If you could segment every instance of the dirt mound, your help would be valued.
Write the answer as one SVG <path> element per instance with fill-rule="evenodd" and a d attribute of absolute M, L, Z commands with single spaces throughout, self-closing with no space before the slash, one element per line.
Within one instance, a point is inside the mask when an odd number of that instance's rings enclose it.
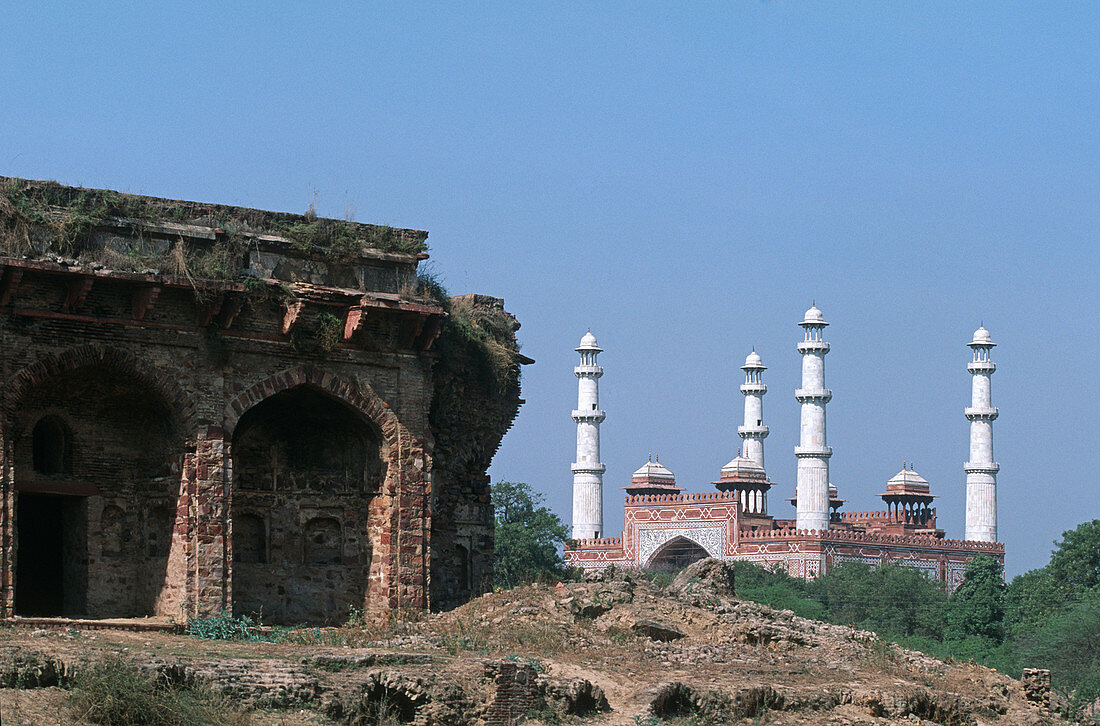
<path fill-rule="evenodd" d="M 0 686 L 30 688 L 50 697 L 91 659 L 121 652 L 141 668 L 151 668 L 173 680 L 209 684 L 237 703 L 260 709 L 280 709 L 274 722 L 297 724 L 411 723 L 452 725 L 585 722 L 622 725 L 688 722 L 699 724 L 913 724 L 1022 726 L 1063 723 L 1044 706 L 1041 682 L 1023 685 L 990 669 L 940 661 L 880 640 L 872 633 L 805 619 L 733 597 L 732 567 L 706 560 L 686 570 L 665 588 L 643 573 L 618 569 L 588 576 L 581 582 L 529 586 L 488 594 L 447 613 L 432 615 L 417 623 L 391 623 L 372 631 L 352 628 L 302 631 L 302 644 L 230 643 L 198 640 L 167 634 L 57 631 L 44 636 L 10 628 L 0 651 Z M 305 642 L 308 634 L 324 646 Z"/>

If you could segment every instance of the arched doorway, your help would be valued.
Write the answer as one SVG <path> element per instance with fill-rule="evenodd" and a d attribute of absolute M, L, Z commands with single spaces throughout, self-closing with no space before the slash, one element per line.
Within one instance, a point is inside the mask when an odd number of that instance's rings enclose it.
<path fill-rule="evenodd" d="M 171 409 L 159 392 L 131 374 L 101 363 L 57 372 L 22 390 L 13 413 L 14 480 L 16 493 L 14 610 L 18 616 L 127 617 L 154 615 L 165 585 L 168 551 L 179 484 L 179 433 Z"/>
<path fill-rule="evenodd" d="M 381 431 L 360 412 L 330 394 L 305 384 L 275 393 L 244 413 L 235 427 L 232 448 L 233 467 L 232 530 L 233 572 L 233 610 L 239 614 L 250 613 L 272 623 L 333 622 L 346 618 L 351 607 L 365 607 L 371 562 L 370 501 L 380 490 L 386 474 L 386 461 Z"/>
<path fill-rule="evenodd" d="M 710 556 L 708 552 L 699 544 L 682 536 L 677 536 L 667 542 L 654 552 L 644 569 L 648 571 L 674 571 L 682 569 L 695 562 Z"/>

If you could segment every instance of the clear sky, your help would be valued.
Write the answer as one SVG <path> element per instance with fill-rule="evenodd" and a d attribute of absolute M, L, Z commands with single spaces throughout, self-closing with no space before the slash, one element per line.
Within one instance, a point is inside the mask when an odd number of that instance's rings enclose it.
<path fill-rule="evenodd" d="M 606 530 L 622 529 L 621 487 L 652 450 L 690 490 L 703 491 L 737 450 L 742 360 L 754 344 L 768 366 L 766 465 L 773 482 L 772 511 L 789 516 L 798 429 L 799 319 L 814 298 L 830 323 L 827 369 L 832 478 L 851 509 L 877 509 L 885 481 L 909 461 L 931 482 L 948 536 L 962 537 L 969 382 L 966 341 L 982 319 L 996 342 L 994 453 L 999 463 L 1000 528 L 1010 575 L 1044 564 L 1059 533 L 1100 515 L 1097 475 L 1100 324 L 1100 7 L 1095 2 L 726 2 L 709 3 L 162 3 L 6 3 L 0 41 L 0 173 L 149 194 L 302 212 L 315 195 L 321 214 L 430 230 L 431 262 L 451 292 L 499 295 L 523 323 L 525 405 L 492 466 L 493 478 L 528 481 L 568 523 L 575 428 L 569 417 L 576 395 L 573 348 L 589 325 L 602 344 Z"/>

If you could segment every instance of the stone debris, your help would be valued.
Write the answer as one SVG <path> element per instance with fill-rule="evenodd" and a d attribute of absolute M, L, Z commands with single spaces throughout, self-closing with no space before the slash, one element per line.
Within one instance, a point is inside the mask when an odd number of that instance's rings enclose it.
<path fill-rule="evenodd" d="M 120 655 L 179 684 L 208 683 L 238 702 L 261 708 L 303 709 L 338 723 L 407 723 L 455 726 L 568 723 L 581 718 L 612 726 L 654 722 L 736 723 L 963 726 L 1051 726 L 1064 723 L 1050 705 L 1044 672 L 1030 672 L 1024 684 L 980 666 L 945 662 L 886 643 L 867 631 L 804 619 L 791 612 L 735 599 L 726 568 L 703 564 L 664 589 L 640 573 L 621 570 L 553 587 L 534 585 L 485 595 L 450 612 L 434 614 L 364 648 L 233 643 L 225 658 L 209 655 L 222 645 L 164 633 L 98 632 L 31 637 L 29 629 L 0 648 L 0 686 L 38 688 L 69 682 L 94 653 Z M 157 652 L 167 643 L 192 649 L 201 642 L 203 656 L 168 656 Z"/>
<path fill-rule="evenodd" d="M 649 638 L 653 640 L 666 642 L 680 639 L 686 637 L 686 633 L 674 626 L 669 625 L 648 620 L 638 620 L 632 627 L 632 631 L 637 635 Z"/>
<path fill-rule="evenodd" d="M 580 678 L 561 679 L 540 674 L 536 681 L 539 693 L 547 706 L 554 710 L 568 715 L 585 716 L 610 711 L 610 707 L 603 689 L 586 679 Z"/>
<path fill-rule="evenodd" d="M 689 565 L 676 576 L 669 588 L 669 594 L 680 598 L 695 599 L 691 596 L 708 596 L 715 601 L 735 598 L 734 568 L 732 563 L 711 558 L 707 558 Z"/>

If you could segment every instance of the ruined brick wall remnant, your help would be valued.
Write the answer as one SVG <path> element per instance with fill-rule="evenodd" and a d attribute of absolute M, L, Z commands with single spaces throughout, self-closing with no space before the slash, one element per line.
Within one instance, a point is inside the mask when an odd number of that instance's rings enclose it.
<path fill-rule="evenodd" d="M 516 318 L 504 310 L 503 300 L 480 295 L 466 295 L 450 299 L 450 317 L 444 325 L 437 346 L 442 356 L 433 373 L 434 395 L 430 419 L 436 446 L 436 461 L 433 471 L 433 515 L 432 601 L 441 608 L 456 605 L 474 595 L 489 591 L 493 584 L 493 518 L 487 469 L 504 436 L 512 424 L 520 406 L 520 365 L 531 361 L 519 353 L 515 335 L 520 326 Z M 464 327 L 473 330 L 473 334 L 463 333 Z"/>
<path fill-rule="evenodd" d="M 492 682 L 492 696 L 483 716 L 483 722 L 488 726 L 511 726 L 535 708 L 539 701 L 539 690 L 537 684 L 537 672 L 532 664 L 502 660 L 485 662 L 483 675 Z"/>
<path fill-rule="evenodd" d="M 72 617 L 187 616 L 229 608 L 276 622 L 339 621 L 353 608 L 419 610 L 452 600 L 456 546 L 467 548 L 467 580 L 479 583 L 491 553 L 491 513 L 483 497 L 485 469 L 519 405 L 518 385 L 487 385 L 473 361 L 484 347 L 511 371 L 518 360 L 514 319 L 498 307 L 490 315 L 512 321 L 490 343 L 472 328 L 448 328 L 446 307 L 417 288 L 417 267 L 426 233 L 235 208 L 138 197 L 0 177 L 0 510 L 0 615 L 63 615 Z M 436 346 L 442 329 L 450 342 Z"/>
<path fill-rule="evenodd" d="M 1021 680 L 1024 690 L 1025 698 L 1030 702 L 1038 704 L 1045 709 L 1050 709 L 1051 684 L 1051 674 L 1049 669 L 1035 669 L 1025 668 L 1022 672 Z"/>

